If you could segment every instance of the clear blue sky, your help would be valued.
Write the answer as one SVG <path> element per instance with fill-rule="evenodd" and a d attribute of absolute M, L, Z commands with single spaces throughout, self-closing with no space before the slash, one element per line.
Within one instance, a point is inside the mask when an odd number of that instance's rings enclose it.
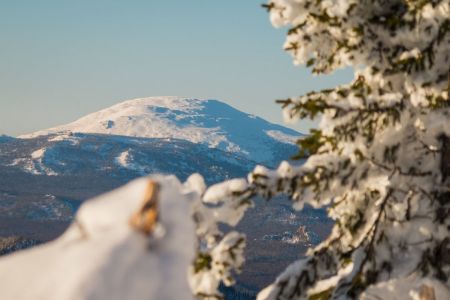
<path fill-rule="evenodd" d="M 261 116 L 273 122 L 282 123 L 281 112 L 273 100 L 348 82 L 352 77 L 350 70 L 342 71 L 327 77 L 313 77 L 305 67 L 293 67 L 290 56 L 281 51 L 285 30 L 272 28 L 267 13 L 260 6 L 263 0 L 78 0 L 74 1 L 54 0 L 0 0 L 0 134 L 16 135 L 70 122 L 84 115 L 127 99 L 149 96 L 174 95 L 220 99 L 241 110 Z M 305 132 L 313 125 L 309 122 L 303 122 L 292 127 Z"/>

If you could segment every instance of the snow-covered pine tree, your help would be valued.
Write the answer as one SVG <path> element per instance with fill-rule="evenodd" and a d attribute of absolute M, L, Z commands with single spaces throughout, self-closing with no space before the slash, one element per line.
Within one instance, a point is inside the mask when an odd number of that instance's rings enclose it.
<path fill-rule="evenodd" d="M 328 239 L 308 253 L 308 258 L 290 267 L 264 294 L 270 299 L 298 299 L 310 297 L 314 299 L 370 297 L 373 293 L 397 299 L 409 297 L 398 288 L 402 286 L 408 290 L 429 285 L 438 290 L 450 287 L 450 154 L 449 150 L 450 118 L 448 91 L 448 73 L 450 65 L 450 1 L 373 0 L 309 1 L 272 0 L 266 5 L 274 26 L 290 26 L 284 48 L 293 55 L 296 64 L 306 64 L 316 74 L 329 73 L 338 68 L 350 66 L 355 70 L 355 80 L 348 85 L 318 92 L 312 92 L 299 98 L 280 101 L 288 118 L 323 116 L 318 130 L 314 130 L 309 137 L 300 141 L 301 155 L 311 155 L 301 168 L 284 167 L 274 175 L 255 170 L 251 182 L 267 194 L 286 192 L 292 197 L 295 206 L 300 208 L 305 202 L 316 207 L 327 207 L 330 217 L 337 221 Z M 387 284 L 397 287 L 389 292 Z"/>
<path fill-rule="evenodd" d="M 272 0 L 266 6 L 274 26 L 290 26 L 284 49 L 293 55 L 295 64 L 306 64 L 315 74 L 326 74 L 343 67 L 352 67 L 355 71 L 355 78 L 350 84 L 281 101 L 286 116 L 291 119 L 323 116 L 318 130 L 313 130 L 308 137 L 299 141 L 300 151 L 299 156 L 308 156 L 306 163 L 298 168 L 283 162 L 275 172 L 258 166 L 245 182 L 224 183 L 206 192 L 207 198 L 217 204 L 219 198 L 226 207 L 243 207 L 232 223 L 236 223 L 249 203 L 248 199 L 255 195 L 270 197 L 282 193 L 291 196 L 294 207 L 301 209 L 304 204 L 326 208 L 330 217 L 336 221 L 331 234 L 325 241 L 307 253 L 307 258 L 293 264 L 270 286 L 260 293 L 259 299 L 405 299 L 450 297 L 450 114 L 448 90 L 448 73 L 450 65 L 450 0 Z M 206 246 L 202 262 L 196 273 L 205 275 L 215 269 L 210 251 Z M 219 243 L 210 238 L 211 250 Z M 230 263 L 222 263 L 226 271 Z M 220 235 L 213 235 L 220 241 Z"/>

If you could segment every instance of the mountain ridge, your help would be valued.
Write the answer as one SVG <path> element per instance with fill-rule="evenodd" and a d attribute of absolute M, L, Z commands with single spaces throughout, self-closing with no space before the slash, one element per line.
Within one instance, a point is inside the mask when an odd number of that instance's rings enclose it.
<path fill-rule="evenodd" d="M 151 97 L 128 100 L 87 115 L 71 123 L 19 136 L 19 138 L 31 138 L 43 135 L 72 132 L 96 134 L 104 134 L 148 138 L 174 138 L 202 144 L 224 151 L 238 154 L 261 163 L 270 163 L 276 156 L 271 144 L 275 142 L 292 145 L 301 134 L 295 130 L 271 123 L 259 117 L 238 110 L 229 105 L 218 100 L 190 98 L 171 96 L 169 97 Z"/>

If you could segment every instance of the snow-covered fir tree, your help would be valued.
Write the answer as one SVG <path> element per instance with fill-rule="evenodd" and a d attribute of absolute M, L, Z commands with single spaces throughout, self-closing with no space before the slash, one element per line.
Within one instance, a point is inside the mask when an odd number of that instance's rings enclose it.
<path fill-rule="evenodd" d="M 251 197 L 258 195 L 269 198 L 277 194 L 289 195 L 295 208 L 300 209 L 306 204 L 327 209 L 330 217 L 336 222 L 331 234 L 324 242 L 309 251 L 306 258 L 291 265 L 274 283 L 259 294 L 259 299 L 450 299 L 450 109 L 448 96 L 450 57 L 450 0 L 338 0 L 272 0 L 266 6 L 274 27 L 289 26 L 285 48 L 293 56 L 295 64 L 306 64 L 315 74 L 328 74 L 339 68 L 352 67 L 355 71 L 355 78 L 350 84 L 280 101 L 288 119 L 321 117 L 320 127 L 300 142 L 300 157 L 309 157 L 301 167 L 295 167 L 283 162 L 276 171 L 258 167 L 244 180 L 235 180 L 214 186 L 205 192 L 204 202 L 212 205 L 197 209 L 196 218 L 200 239 L 199 254 L 191 271 L 191 282 L 195 293 L 206 297 L 220 297 L 216 290 L 220 280 L 230 285 L 233 270 L 242 267 L 245 238 L 236 232 L 223 236 L 216 223 L 236 224 L 250 205 Z"/>

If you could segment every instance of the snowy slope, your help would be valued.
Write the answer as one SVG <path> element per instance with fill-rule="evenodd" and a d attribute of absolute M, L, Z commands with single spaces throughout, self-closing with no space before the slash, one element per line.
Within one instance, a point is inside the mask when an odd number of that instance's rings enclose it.
<path fill-rule="evenodd" d="M 293 145 L 296 139 L 301 135 L 297 132 L 281 126 L 270 123 L 258 117 L 244 113 L 222 102 L 215 100 L 206 100 L 178 97 L 151 97 L 126 101 L 86 116 L 72 123 L 41 131 L 21 136 L 21 138 L 29 138 L 67 131 L 73 132 L 117 135 L 152 138 L 175 138 L 206 145 L 209 147 L 239 154 L 260 163 L 272 162 L 276 157 L 277 150 L 272 144 L 280 144 Z"/>
<path fill-rule="evenodd" d="M 54 134 L 25 139 L 14 139 L 8 142 L 0 143 L 0 173 L 15 172 L 24 172 L 35 175 L 46 175 L 50 179 L 57 176 L 61 182 L 65 178 L 78 176 L 84 178 L 92 176 L 102 178 L 112 177 L 123 178 L 122 182 L 126 182 L 134 178 L 154 173 L 173 174 L 181 179 L 185 179 L 191 174 L 197 172 L 202 173 L 210 184 L 227 178 L 243 176 L 255 166 L 255 162 L 239 156 L 216 149 L 212 149 L 200 144 L 195 144 L 184 140 L 152 138 L 136 138 L 112 135 L 75 133 L 71 135 Z M 279 152 L 285 156 L 293 155 L 295 149 L 285 151 L 281 148 Z M 5 187 L 5 180 L 0 180 L 0 191 Z M 21 181 L 16 176 L 15 181 Z M 96 185 L 94 181 L 91 185 Z"/>

